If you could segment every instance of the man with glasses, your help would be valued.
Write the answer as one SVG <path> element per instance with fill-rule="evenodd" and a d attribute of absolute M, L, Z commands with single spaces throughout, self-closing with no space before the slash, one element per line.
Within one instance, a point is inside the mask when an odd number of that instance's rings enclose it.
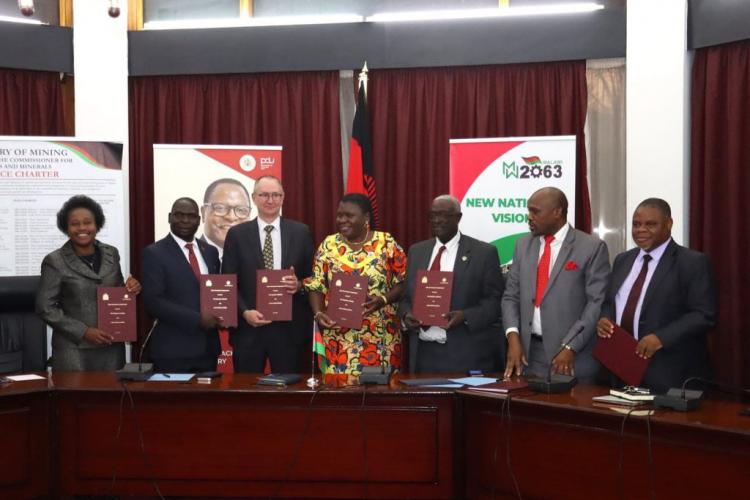
<path fill-rule="evenodd" d="M 204 224 L 202 240 L 210 244 L 218 250 L 220 259 L 223 258 L 223 251 L 226 235 L 230 228 L 247 220 L 251 214 L 250 197 L 246 187 L 237 180 L 229 178 L 222 178 L 211 183 L 207 188 L 204 195 L 204 202 L 201 212 Z"/>
<path fill-rule="evenodd" d="M 150 341 L 150 355 L 157 372 L 181 372 L 190 373 L 216 370 L 220 346 L 217 330 L 220 320 L 215 315 L 201 314 L 199 281 L 200 275 L 219 273 L 220 265 L 217 249 L 208 244 L 194 238 L 200 222 L 198 204 L 192 198 L 181 198 L 175 201 L 169 214 L 170 234 L 145 248 L 142 255 L 142 292 L 147 313 L 158 322 Z"/>
<path fill-rule="evenodd" d="M 251 199 L 257 208 L 258 217 L 233 227 L 227 232 L 224 249 L 222 273 L 238 275 L 238 327 L 230 332 L 230 342 L 233 348 L 233 361 L 235 372 L 259 373 L 263 371 L 266 359 L 270 359 L 271 367 L 277 373 L 300 373 L 310 339 L 312 320 L 307 299 L 303 294 L 300 284 L 303 279 L 311 274 L 314 249 L 311 232 L 307 225 L 280 216 L 284 198 L 284 191 L 280 180 L 272 176 L 265 176 L 257 179 Z M 291 321 L 270 321 L 256 310 L 256 272 L 260 269 L 290 269 L 287 292 L 293 295 L 293 312 Z"/>
<path fill-rule="evenodd" d="M 459 233 L 458 225 L 462 215 L 459 201 L 454 196 L 442 195 L 433 200 L 428 216 L 434 238 L 414 244 L 409 250 L 407 261 L 407 286 L 400 303 L 400 311 L 404 326 L 410 330 L 409 349 L 409 363 L 411 372 L 466 372 L 470 370 L 478 370 L 486 373 L 497 372 L 502 368 L 504 340 L 500 323 L 503 283 L 497 251 L 494 246 Z M 432 325 L 424 325 L 411 314 L 417 270 L 445 271 L 454 273 L 448 324 L 445 329 Z"/>

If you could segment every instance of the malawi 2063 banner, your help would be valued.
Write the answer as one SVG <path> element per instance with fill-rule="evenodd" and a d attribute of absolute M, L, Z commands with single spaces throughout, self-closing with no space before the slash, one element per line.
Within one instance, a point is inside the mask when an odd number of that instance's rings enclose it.
<path fill-rule="evenodd" d="M 458 139 L 450 140 L 450 193 L 461 202 L 463 215 L 460 225 L 460 232 L 497 246 L 502 265 L 507 265 L 512 259 L 515 241 L 528 231 L 527 201 L 533 192 L 544 187 L 553 186 L 563 190 L 569 201 L 568 220 L 575 220 L 576 136 L 545 136 L 541 137 Z"/>

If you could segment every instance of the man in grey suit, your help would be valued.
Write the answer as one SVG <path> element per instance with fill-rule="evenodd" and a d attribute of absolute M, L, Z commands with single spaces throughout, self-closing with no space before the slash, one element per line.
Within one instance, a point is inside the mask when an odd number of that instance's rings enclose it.
<path fill-rule="evenodd" d="M 459 201 L 451 196 L 443 195 L 436 197 L 431 206 L 429 218 L 435 238 L 417 243 L 409 249 L 407 263 L 407 286 L 400 303 L 400 311 L 404 325 L 412 331 L 410 338 L 410 365 L 415 372 L 464 372 L 473 369 L 489 372 L 502 370 L 503 356 L 503 342 L 500 318 L 503 283 L 497 251 L 494 246 L 462 234 L 458 230 L 458 224 L 462 216 Z M 434 326 L 424 326 L 411 314 L 416 274 L 420 270 L 428 269 L 454 272 L 448 325 L 445 330 Z"/>
<path fill-rule="evenodd" d="M 556 188 L 548 187 L 536 191 L 530 198 L 527 204 L 531 234 L 523 236 L 516 242 L 512 264 L 502 301 L 503 320 L 508 342 L 505 377 L 524 373 L 545 376 L 551 367 L 552 372 L 576 376 L 583 382 L 594 382 L 598 369 L 598 364 L 591 355 L 596 326 L 605 294 L 610 270 L 607 246 L 603 241 L 575 229 L 567 223 L 568 202 L 563 192 Z"/>

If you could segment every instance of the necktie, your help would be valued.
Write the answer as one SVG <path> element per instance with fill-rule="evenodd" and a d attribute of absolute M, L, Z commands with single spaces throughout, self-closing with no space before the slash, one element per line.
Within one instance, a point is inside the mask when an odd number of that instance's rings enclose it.
<path fill-rule="evenodd" d="M 185 247 L 188 251 L 188 259 L 191 267 L 198 281 L 200 281 L 201 272 L 199 264 L 196 256 L 193 249 L 193 243 L 186 243 Z"/>
<path fill-rule="evenodd" d="M 432 263 L 429 270 L 432 271 L 440 271 L 441 269 L 441 265 L 440 263 L 442 255 L 446 249 L 446 248 L 443 244 L 439 249 L 439 250 Z"/>
<path fill-rule="evenodd" d="M 266 235 L 262 252 L 263 256 L 264 265 L 266 269 L 274 269 L 273 247 L 273 243 L 271 233 L 274 229 L 274 226 L 269 225 L 264 228 Z"/>
<path fill-rule="evenodd" d="M 652 257 L 646 253 L 643 258 L 643 264 L 641 270 L 634 283 L 629 294 L 626 304 L 621 317 L 620 326 L 625 330 L 635 336 L 634 325 L 634 317 L 638 302 L 642 292 L 644 283 L 648 272 L 648 264 Z"/>
<path fill-rule="evenodd" d="M 540 308 L 544 293 L 548 283 L 552 251 L 551 248 L 551 244 L 555 237 L 551 235 L 545 235 L 545 245 L 543 253 L 538 265 L 537 272 L 535 306 Z"/>

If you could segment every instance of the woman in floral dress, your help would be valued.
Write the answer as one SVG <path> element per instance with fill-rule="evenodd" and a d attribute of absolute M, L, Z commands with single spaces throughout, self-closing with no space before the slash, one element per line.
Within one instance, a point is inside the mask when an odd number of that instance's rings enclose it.
<path fill-rule="evenodd" d="M 401 331 L 396 306 L 401 294 L 406 272 L 406 256 L 403 250 L 389 233 L 370 229 L 371 206 L 367 196 L 360 194 L 347 194 L 340 201 L 336 217 L 337 233 L 328 236 L 320 245 L 315 255 L 312 276 L 305 280 L 305 288 L 309 293 L 311 308 L 321 329 L 326 349 L 327 373 L 359 374 L 363 366 L 390 366 L 398 369 L 401 365 Z M 368 277 L 368 298 L 364 305 L 363 326 L 357 330 L 340 327 L 326 313 L 329 289 L 333 274 L 338 272 Z"/>

